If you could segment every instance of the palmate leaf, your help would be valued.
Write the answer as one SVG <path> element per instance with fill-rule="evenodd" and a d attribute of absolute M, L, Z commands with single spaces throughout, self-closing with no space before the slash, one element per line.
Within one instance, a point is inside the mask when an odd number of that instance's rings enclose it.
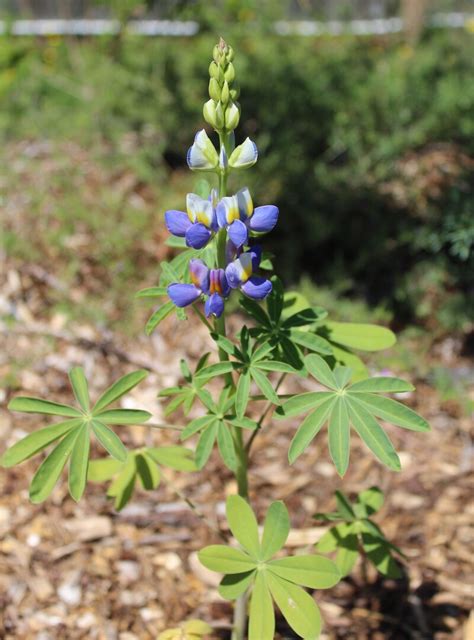
<path fill-rule="evenodd" d="M 60 440 L 49 454 L 43 461 L 33 477 L 30 487 L 30 499 L 37 504 L 49 496 L 60 476 L 63 469 L 69 461 L 69 492 L 76 501 L 82 497 L 87 482 L 89 462 L 90 436 L 91 430 L 102 446 L 111 454 L 123 462 L 127 456 L 126 449 L 115 433 L 105 424 L 139 424 L 148 420 L 151 415 L 147 411 L 122 409 L 107 409 L 107 407 L 136 385 L 148 374 L 144 371 L 133 372 L 121 378 L 105 391 L 91 411 L 87 381 L 81 367 L 74 367 L 69 374 L 72 389 L 80 408 L 71 407 L 67 405 L 37 398 L 23 397 L 14 398 L 8 406 L 11 410 L 61 416 L 65 416 L 70 419 L 48 426 L 25 437 L 5 452 L 0 461 L 3 466 L 10 467 L 21 462 L 38 453 L 50 445 Z"/>
<path fill-rule="evenodd" d="M 324 553 L 331 553 L 336 551 L 335 562 L 340 572 L 344 576 L 350 573 L 359 555 L 364 554 L 374 565 L 381 574 L 394 578 L 400 577 L 401 572 L 393 555 L 393 551 L 403 557 L 401 550 L 387 540 L 381 530 L 368 516 L 376 512 L 383 505 L 383 493 L 375 486 L 359 493 L 355 501 L 351 503 L 344 494 L 336 491 L 336 499 L 338 506 L 338 512 L 326 514 L 315 514 L 315 519 L 331 520 L 338 519 L 343 521 L 329 529 L 315 545 L 317 551 Z"/>
<path fill-rule="evenodd" d="M 197 470 L 192 450 L 179 446 L 167 446 L 161 447 L 141 448 L 128 452 L 127 458 L 123 462 L 110 458 L 92 460 L 89 464 L 88 479 L 93 482 L 101 482 L 112 481 L 107 492 L 107 496 L 115 498 L 115 509 L 119 511 L 126 506 L 133 494 L 137 481 L 146 490 L 156 489 L 161 481 L 161 466 L 184 471 L 193 471 Z"/>
<path fill-rule="evenodd" d="M 218 589 L 222 597 L 233 600 L 252 588 L 249 613 L 249 640 L 272 640 L 275 628 L 275 618 L 272 601 L 276 602 L 291 628 L 305 638 L 317 638 L 321 627 L 321 619 L 317 605 L 312 598 L 302 587 L 317 588 L 330 588 L 340 580 L 340 573 L 333 561 L 321 556 L 309 555 L 271 559 L 283 546 L 288 536 L 290 524 L 287 510 L 283 502 L 273 502 L 267 513 L 261 542 L 259 538 L 257 524 L 253 511 L 246 501 L 240 495 L 227 498 L 226 509 L 229 526 L 236 539 L 242 546 L 242 550 L 222 545 L 211 545 L 198 552 L 199 561 L 208 569 L 225 574 Z"/>
<path fill-rule="evenodd" d="M 337 367 L 332 371 L 325 360 L 316 354 L 310 354 L 305 359 L 306 368 L 317 381 L 331 390 L 323 392 L 307 392 L 292 397 L 284 402 L 275 414 L 286 417 L 309 412 L 299 427 L 291 442 L 288 456 L 291 464 L 304 452 L 327 420 L 329 425 L 329 453 L 340 476 L 344 475 L 348 467 L 350 450 L 350 425 L 356 432 L 381 463 L 394 470 L 400 470 L 400 460 L 390 440 L 376 419 L 377 417 L 403 428 L 419 431 L 425 431 L 429 429 L 428 423 L 411 409 L 395 400 L 376 395 L 381 392 L 399 392 L 413 389 L 412 385 L 397 378 L 377 377 L 358 381 L 350 386 L 351 372 L 348 367 Z"/>

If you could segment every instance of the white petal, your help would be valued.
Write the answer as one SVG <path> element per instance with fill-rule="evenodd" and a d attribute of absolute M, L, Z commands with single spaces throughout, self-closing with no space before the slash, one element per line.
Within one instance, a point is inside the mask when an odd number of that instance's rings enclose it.
<path fill-rule="evenodd" d="M 255 164 L 258 158 L 258 150 L 256 145 L 248 136 L 243 143 L 234 149 L 229 159 L 229 165 L 234 168 L 248 168 Z"/>
<path fill-rule="evenodd" d="M 251 196 L 247 186 L 237 192 L 236 196 L 238 203 L 239 211 L 241 215 L 241 219 L 245 220 L 251 216 L 253 212 L 253 204 Z"/>
<path fill-rule="evenodd" d="M 194 142 L 188 151 L 187 160 L 189 167 L 194 170 L 210 170 L 215 169 L 218 165 L 219 158 L 215 148 L 204 129 L 196 134 Z"/>
<path fill-rule="evenodd" d="M 208 200 L 206 200 L 195 194 L 192 193 L 187 195 L 186 200 L 187 213 L 190 220 L 194 223 L 199 222 L 203 224 L 207 227 L 211 227 L 213 219 L 213 208 L 212 203 Z"/>

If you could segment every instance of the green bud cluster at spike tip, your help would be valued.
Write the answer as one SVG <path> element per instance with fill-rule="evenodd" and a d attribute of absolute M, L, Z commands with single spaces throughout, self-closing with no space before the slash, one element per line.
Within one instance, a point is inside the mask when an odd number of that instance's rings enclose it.
<path fill-rule="evenodd" d="M 235 82 L 235 70 L 232 61 L 234 57 L 233 49 L 221 38 L 218 44 L 213 49 L 213 60 L 209 67 L 209 92 L 210 100 L 205 103 L 203 109 L 204 119 L 219 133 L 230 133 L 238 126 L 240 118 L 240 106 L 236 101 L 239 96 L 240 91 L 238 86 Z"/>

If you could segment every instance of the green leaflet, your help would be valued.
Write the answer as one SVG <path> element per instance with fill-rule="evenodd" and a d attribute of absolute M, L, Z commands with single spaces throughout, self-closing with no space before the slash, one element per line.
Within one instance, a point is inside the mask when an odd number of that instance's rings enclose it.
<path fill-rule="evenodd" d="M 226 511 L 228 523 L 231 531 L 235 538 L 244 549 L 253 559 L 257 560 L 261 558 L 260 546 L 257 522 L 253 511 L 247 501 L 237 495 L 227 497 L 226 506 Z"/>
<path fill-rule="evenodd" d="M 217 442 L 219 451 L 223 461 L 230 470 L 233 471 L 237 468 L 237 459 L 234 446 L 234 442 L 230 433 L 223 421 L 219 421 L 217 431 Z"/>
<path fill-rule="evenodd" d="M 124 395 L 129 391 L 140 383 L 143 379 L 147 377 L 148 372 L 144 370 L 137 370 L 122 377 L 109 387 L 99 398 L 95 404 L 93 410 L 95 415 L 105 408 Z"/>
<path fill-rule="evenodd" d="M 118 436 L 104 424 L 97 420 L 92 420 L 92 428 L 95 436 L 110 455 L 120 461 L 124 462 L 127 457 L 127 450 Z"/>
<path fill-rule="evenodd" d="M 136 469 L 135 456 L 130 455 L 120 472 L 110 486 L 107 492 L 107 496 L 115 498 L 114 506 L 117 511 L 120 511 L 127 503 L 130 499 L 134 489 L 137 472 Z"/>
<path fill-rule="evenodd" d="M 147 449 L 147 455 L 151 457 L 156 462 L 172 469 L 180 471 L 195 471 L 197 468 L 194 459 L 194 455 L 191 450 L 180 446 L 165 446 L 161 447 L 151 448 Z"/>
<path fill-rule="evenodd" d="M 92 460 L 89 462 L 88 475 L 88 480 L 92 482 L 104 482 L 109 480 L 115 476 L 123 467 L 123 463 L 115 459 L 109 458 L 103 458 L 101 459 Z"/>
<path fill-rule="evenodd" d="M 412 410 L 404 405 L 392 399 L 378 396 L 367 393 L 356 393 L 354 399 L 363 406 L 367 410 L 383 420 L 404 428 L 416 431 L 430 431 L 429 423 Z"/>
<path fill-rule="evenodd" d="M 302 588 L 282 578 L 274 576 L 271 572 L 266 572 L 266 580 L 272 596 L 291 628 L 302 637 L 308 640 L 312 640 L 318 638 L 321 630 L 321 618 L 318 607 L 312 597 Z"/>
<path fill-rule="evenodd" d="M 345 577 L 351 572 L 357 560 L 359 553 L 359 548 L 357 535 L 351 533 L 343 538 L 339 543 L 335 561 L 336 565 L 340 572 L 341 576 Z"/>
<path fill-rule="evenodd" d="M 252 583 L 255 577 L 255 570 L 254 570 L 243 573 L 235 574 L 229 574 L 224 576 L 219 586 L 218 590 L 221 597 L 230 600 L 236 599 L 246 591 Z"/>
<path fill-rule="evenodd" d="M 137 473 L 143 488 L 146 490 L 151 490 L 156 489 L 160 482 L 160 473 L 157 464 L 144 451 L 137 454 L 135 458 L 135 462 Z"/>
<path fill-rule="evenodd" d="M 339 386 L 333 373 L 324 359 L 314 353 L 305 358 L 305 364 L 308 370 L 314 378 L 320 382 L 325 386 L 333 390 L 337 390 Z"/>
<path fill-rule="evenodd" d="M 277 411 L 277 415 L 288 417 L 301 414 L 311 409 L 315 409 L 326 400 L 333 397 L 333 392 L 306 392 L 295 396 L 285 401 Z"/>
<path fill-rule="evenodd" d="M 100 413 L 94 414 L 97 419 L 106 424 L 125 425 L 141 424 L 150 419 L 151 415 L 149 412 L 141 410 L 129 409 L 111 409 L 109 410 L 101 411 Z"/>
<path fill-rule="evenodd" d="M 16 397 L 11 400 L 8 406 L 8 410 L 29 413 L 36 413 L 61 416 L 66 417 L 77 418 L 82 416 L 81 411 L 67 405 L 37 398 L 27 397 Z"/>
<path fill-rule="evenodd" d="M 245 417 L 244 416 L 248 402 L 250 387 L 250 374 L 247 372 L 240 375 L 237 387 L 235 401 L 235 405 L 237 416 L 239 418 Z"/>
<path fill-rule="evenodd" d="M 147 335 L 150 335 L 163 320 L 171 313 L 176 310 L 176 308 L 172 301 L 168 301 L 153 313 L 148 320 L 145 327 L 145 331 Z"/>
<path fill-rule="evenodd" d="M 316 409 L 306 417 L 299 427 L 294 437 L 291 442 L 288 457 L 291 465 L 301 455 L 321 428 L 335 402 L 335 397 L 331 396 L 318 405 Z"/>
<path fill-rule="evenodd" d="M 85 411 L 89 411 L 89 399 L 88 384 L 83 371 L 82 367 L 76 367 L 71 369 L 69 373 L 69 377 L 73 390 L 75 396 L 77 401 L 81 407 Z"/>
<path fill-rule="evenodd" d="M 365 351 L 376 351 L 386 349 L 393 346 L 397 339 L 391 330 L 377 325 L 358 323 L 346 323 L 325 321 L 324 326 L 330 332 L 328 336 L 331 341 L 347 347 Z"/>
<path fill-rule="evenodd" d="M 89 426 L 87 423 L 80 427 L 72 449 L 69 468 L 69 490 L 71 495 L 75 501 L 79 501 L 83 494 L 86 486 L 88 473 L 90 442 Z"/>
<path fill-rule="evenodd" d="M 298 555 L 275 560 L 268 563 L 268 570 L 280 577 L 303 586 L 315 589 L 324 589 L 332 587 L 340 581 L 340 574 L 333 562 L 322 556 L 310 555 Z"/>
<path fill-rule="evenodd" d="M 341 397 L 336 400 L 332 408 L 329 423 L 329 450 L 331 458 L 334 463 L 339 476 L 343 477 L 348 468 L 350 451 L 350 430 L 349 417 L 345 400 Z"/>
<path fill-rule="evenodd" d="M 349 404 L 349 412 L 351 421 L 355 429 L 364 442 L 379 460 L 388 467 L 396 471 L 401 471 L 401 466 L 400 461 L 391 442 L 388 437 L 380 426 L 370 413 L 369 413 L 358 403 L 351 401 Z"/>
<path fill-rule="evenodd" d="M 82 423 L 82 418 L 75 418 L 54 424 L 34 432 L 26 436 L 11 447 L 4 453 L 0 461 L 3 466 L 8 468 L 20 463 L 34 455 Z"/>
<path fill-rule="evenodd" d="M 273 555 L 283 547 L 288 537 L 290 529 L 290 522 L 288 512 L 283 502 L 277 501 L 271 504 L 268 510 L 264 523 L 263 533 L 261 547 L 261 559 L 265 561 L 269 560 Z"/>
<path fill-rule="evenodd" d="M 30 484 L 30 500 L 34 503 L 39 503 L 44 501 L 51 493 L 71 453 L 82 426 L 78 426 L 67 434 L 42 463 L 36 472 Z"/>
<path fill-rule="evenodd" d="M 403 380 L 393 377 L 374 377 L 361 380 L 351 385 L 350 389 L 351 393 L 367 392 L 378 393 L 392 393 L 413 391 L 414 389 L 413 385 Z"/>
<path fill-rule="evenodd" d="M 265 397 L 271 402 L 275 405 L 279 405 L 280 401 L 276 393 L 267 377 L 260 371 L 256 368 L 252 367 L 250 371 L 251 371 L 251 376 L 257 386 Z"/>
<path fill-rule="evenodd" d="M 195 452 L 195 459 L 198 469 L 202 469 L 205 465 L 210 456 L 216 438 L 219 425 L 217 421 L 214 421 L 202 431 Z"/>
<path fill-rule="evenodd" d="M 257 572 L 250 603 L 249 620 L 249 640 L 273 640 L 275 631 L 275 618 L 272 600 L 270 592 L 267 586 L 266 579 L 264 572 Z"/>
<path fill-rule="evenodd" d="M 379 511 L 383 504 L 384 500 L 384 496 L 382 491 L 377 487 L 372 487 L 358 494 L 357 502 L 363 507 L 363 512 L 362 517 L 366 517 L 371 515 Z"/>
<path fill-rule="evenodd" d="M 305 347 L 311 351 L 325 355 L 332 355 L 333 351 L 329 342 L 322 337 L 310 331 L 305 331 L 294 329 L 290 331 L 290 338 L 299 345 Z"/>
<path fill-rule="evenodd" d="M 223 545 L 211 545 L 198 552 L 198 556 L 201 563 L 207 568 L 220 573 L 231 574 L 239 574 L 253 570 L 256 566 L 255 562 L 250 559 L 248 555 L 237 549 Z"/>

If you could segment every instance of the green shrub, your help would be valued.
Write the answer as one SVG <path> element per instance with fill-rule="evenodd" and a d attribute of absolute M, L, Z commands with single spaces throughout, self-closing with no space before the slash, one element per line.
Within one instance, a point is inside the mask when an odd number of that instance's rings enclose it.
<path fill-rule="evenodd" d="M 412 285 L 420 263 L 445 275 L 437 279 L 441 301 L 447 290 L 462 310 L 473 286 L 466 274 L 472 265 L 472 167 L 444 182 L 436 197 L 427 196 L 415 178 L 418 155 L 443 145 L 465 157 L 474 152 L 474 86 L 472 82 L 474 51 L 472 36 L 458 31 L 433 33 L 414 50 L 394 39 L 317 38 L 280 38 L 250 24 L 226 27 L 241 53 L 239 64 L 241 76 L 246 78 L 242 101 L 243 113 L 242 132 L 255 138 L 263 154 L 257 177 L 249 179 L 258 199 L 273 198 L 282 210 L 280 230 L 273 244 L 287 281 L 295 280 L 302 269 L 321 286 L 332 286 L 343 278 L 346 293 L 395 309 L 398 321 L 425 315 Z M 214 42 L 214 34 L 205 32 L 192 39 L 156 39 L 124 38 L 119 49 L 109 37 L 90 41 L 0 39 L 0 136 L 5 140 L 20 137 L 73 138 L 92 148 L 108 149 L 107 161 L 131 166 L 145 181 L 166 181 L 170 171 L 183 167 L 186 152 L 198 123 L 205 71 L 196 63 Z M 468 314 L 455 312 L 442 321 L 450 327 L 461 327 Z M 408 161 L 415 165 L 414 173 L 404 171 Z"/>

